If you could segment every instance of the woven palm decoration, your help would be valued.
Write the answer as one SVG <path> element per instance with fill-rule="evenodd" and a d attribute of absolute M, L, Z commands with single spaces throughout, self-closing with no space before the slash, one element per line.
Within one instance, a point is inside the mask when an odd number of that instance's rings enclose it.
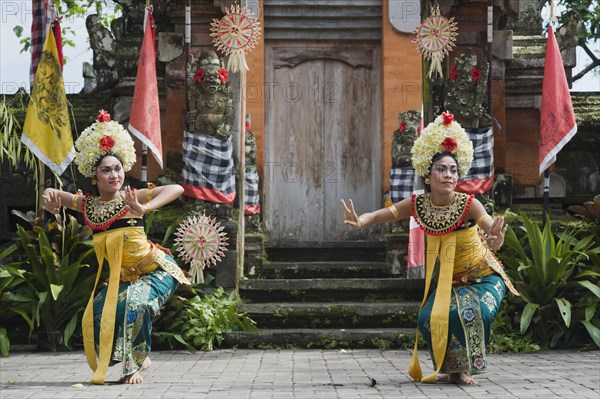
<path fill-rule="evenodd" d="M 207 266 L 215 265 L 222 260 L 227 249 L 227 237 L 223 226 L 213 218 L 203 214 L 189 217 L 181 223 L 175 233 L 175 244 L 178 254 L 186 263 L 190 263 L 190 271 L 192 283 L 199 283 L 204 281 L 203 274 L 203 270 Z"/>
<path fill-rule="evenodd" d="M 254 14 L 249 11 L 247 7 L 240 7 L 240 5 L 232 5 L 230 9 L 226 9 L 226 13 L 220 20 L 214 19 L 211 25 L 211 32 L 210 36 L 213 37 L 213 42 L 219 51 L 229 56 L 227 64 L 227 69 L 235 73 L 241 70 L 248 70 L 245 55 L 255 47 L 260 36 L 260 31 L 259 22 Z"/>
<path fill-rule="evenodd" d="M 418 50 L 422 53 L 423 57 L 430 60 L 431 64 L 427 75 L 431 79 L 434 73 L 438 74 L 441 79 L 443 77 L 442 68 L 442 61 L 445 55 L 448 55 L 455 45 L 457 33 L 457 24 L 454 20 L 454 18 L 448 19 L 440 15 L 439 5 L 432 6 L 431 15 L 420 24 L 413 33 L 417 36 L 412 41 L 417 44 Z"/>

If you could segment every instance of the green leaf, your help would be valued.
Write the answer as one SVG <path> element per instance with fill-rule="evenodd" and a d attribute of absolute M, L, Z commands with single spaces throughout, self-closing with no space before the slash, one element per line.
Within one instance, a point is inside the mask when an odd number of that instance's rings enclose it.
<path fill-rule="evenodd" d="M 79 313 L 75 313 L 71 319 L 67 324 L 65 327 L 64 334 L 64 343 L 66 347 L 70 349 L 70 345 L 69 344 L 71 338 L 76 329 Z"/>
<path fill-rule="evenodd" d="M 593 340 L 597 347 L 600 348 L 600 329 L 599 329 L 590 322 L 586 320 L 581 321 L 581 322 L 586 328 L 590 336 Z"/>
<path fill-rule="evenodd" d="M 576 279 L 589 276 L 595 277 L 600 276 L 600 273 L 590 270 L 584 270 L 576 275 L 574 278 Z"/>
<path fill-rule="evenodd" d="M 521 316 L 520 323 L 520 330 L 521 334 L 525 334 L 530 324 L 533 315 L 539 306 L 538 304 L 531 303 L 527 303 L 525 307 Z"/>
<path fill-rule="evenodd" d="M 51 284 L 50 285 L 52 296 L 55 301 L 57 300 L 60 293 L 63 289 L 63 285 L 59 285 Z"/>
<path fill-rule="evenodd" d="M 595 314 L 598 302 L 593 302 L 593 303 L 585 308 L 585 318 L 587 321 L 591 321 Z"/>
<path fill-rule="evenodd" d="M 23 27 L 19 25 L 16 25 L 13 29 L 13 31 L 17 37 L 18 38 L 20 38 L 22 35 L 23 31 Z"/>
<path fill-rule="evenodd" d="M 599 298 L 600 298 L 600 287 L 597 285 L 591 282 L 586 280 L 587 281 L 577 281 L 577 285 L 578 284 L 587 288 Z"/>
<path fill-rule="evenodd" d="M 555 298 L 555 300 L 558 305 L 560 312 L 561 315 L 568 329 L 569 325 L 570 327 L 571 317 L 571 304 L 567 299 L 563 298 Z"/>
<path fill-rule="evenodd" d="M 10 344 L 7 332 L 8 331 L 4 328 L 0 328 L 0 352 L 3 356 L 7 357 L 9 354 Z"/>
<path fill-rule="evenodd" d="M 10 311 L 17 314 L 21 315 L 28 325 L 30 329 L 30 333 L 32 332 L 34 327 L 33 320 L 30 318 L 28 313 L 24 310 L 20 308 L 11 308 Z"/>

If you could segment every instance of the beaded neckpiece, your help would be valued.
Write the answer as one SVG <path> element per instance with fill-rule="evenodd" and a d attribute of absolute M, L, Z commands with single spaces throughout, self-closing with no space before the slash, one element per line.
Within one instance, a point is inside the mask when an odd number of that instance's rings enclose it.
<path fill-rule="evenodd" d="M 474 195 L 470 195 L 462 193 L 455 193 L 452 203 L 446 206 L 437 206 L 432 203 L 430 193 L 418 195 L 413 195 L 411 201 L 411 206 L 412 214 L 421 228 L 426 234 L 431 235 L 439 236 L 447 234 L 455 230 L 462 224 L 468 213 L 469 208 Z"/>
<path fill-rule="evenodd" d="M 129 210 L 121 197 L 111 201 L 101 201 L 100 198 L 87 194 L 84 203 L 83 215 L 85 224 L 93 230 L 105 230 L 121 217 L 126 214 Z"/>

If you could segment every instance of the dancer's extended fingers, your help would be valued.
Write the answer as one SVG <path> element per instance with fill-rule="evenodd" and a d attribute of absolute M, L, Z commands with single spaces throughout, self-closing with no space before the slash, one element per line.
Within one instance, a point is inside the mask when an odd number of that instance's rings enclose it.
<path fill-rule="evenodd" d="M 345 213 L 349 213 L 351 212 L 349 208 L 347 207 L 346 202 L 342 199 L 340 200 L 342 208 L 344 212 Z"/>
<path fill-rule="evenodd" d="M 351 212 L 354 214 L 356 214 L 355 208 L 353 203 L 352 199 L 349 200 Z"/>

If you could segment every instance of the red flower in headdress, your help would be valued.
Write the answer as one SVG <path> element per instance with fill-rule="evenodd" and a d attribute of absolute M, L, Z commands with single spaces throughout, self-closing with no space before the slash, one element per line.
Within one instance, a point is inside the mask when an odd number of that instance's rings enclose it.
<path fill-rule="evenodd" d="M 197 69 L 195 73 L 194 80 L 194 81 L 198 83 L 202 83 L 205 73 L 203 69 Z"/>
<path fill-rule="evenodd" d="M 455 140 L 451 137 L 446 137 L 444 141 L 440 144 L 446 153 L 450 153 L 456 149 L 457 148 L 457 144 Z"/>
<path fill-rule="evenodd" d="M 454 120 L 454 115 L 450 113 L 443 112 L 442 115 L 443 119 L 443 123 L 445 126 L 449 126 Z"/>
<path fill-rule="evenodd" d="M 103 110 L 100 110 L 100 112 L 97 118 L 99 122 L 110 122 L 110 115 L 107 111 Z"/>
<path fill-rule="evenodd" d="M 104 136 L 99 140 L 100 147 L 103 151 L 107 151 L 114 147 L 115 143 L 114 139 L 110 136 Z"/>
<path fill-rule="evenodd" d="M 450 80 L 452 81 L 456 81 L 457 77 L 458 77 L 458 73 L 455 65 L 452 65 L 450 73 Z"/>
<path fill-rule="evenodd" d="M 251 126 L 249 121 L 246 121 L 245 124 L 245 130 L 246 132 L 250 131 L 250 128 Z"/>
<path fill-rule="evenodd" d="M 407 122 L 403 120 L 400 124 L 398 129 L 400 132 L 405 131 L 407 126 Z"/>
<path fill-rule="evenodd" d="M 482 77 L 482 72 L 481 70 L 476 68 L 472 68 L 470 72 L 474 84 L 475 83 Z"/>
<path fill-rule="evenodd" d="M 218 71 L 221 83 L 224 84 L 227 82 L 228 77 L 228 73 L 227 69 L 223 68 L 219 68 L 219 70 Z"/>

